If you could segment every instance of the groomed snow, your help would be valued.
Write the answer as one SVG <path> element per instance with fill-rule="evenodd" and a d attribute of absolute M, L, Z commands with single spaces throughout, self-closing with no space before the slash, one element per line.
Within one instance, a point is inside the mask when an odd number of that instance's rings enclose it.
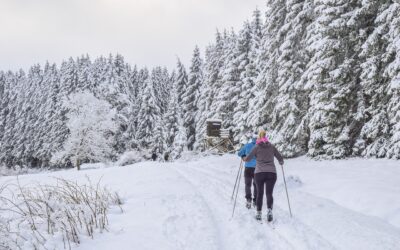
<path fill-rule="evenodd" d="M 108 186 L 111 190 L 118 191 L 124 200 L 124 214 L 114 210 L 109 216 L 109 232 L 95 235 L 93 240 L 86 238 L 76 249 L 86 250 L 129 249 L 250 249 L 400 249 L 400 172 L 399 161 L 354 159 L 338 161 L 315 161 L 304 158 L 287 160 L 285 167 L 294 219 L 289 217 L 286 198 L 280 168 L 278 172 L 278 180 L 274 194 L 275 200 L 274 213 L 276 220 L 275 229 L 266 223 L 260 224 L 254 220 L 254 210 L 247 210 L 244 205 L 244 186 L 242 180 L 235 217 L 231 219 L 232 208 L 231 195 L 239 163 L 238 157 L 231 155 L 224 156 L 188 157 L 174 163 L 144 162 L 122 167 L 90 168 L 79 172 L 73 170 L 18 176 L 22 184 L 51 182 L 55 176 L 84 182 L 88 175 L 93 181 L 102 177 L 102 183 Z M 17 181 L 15 176 L 0 177 L 0 184 Z"/>

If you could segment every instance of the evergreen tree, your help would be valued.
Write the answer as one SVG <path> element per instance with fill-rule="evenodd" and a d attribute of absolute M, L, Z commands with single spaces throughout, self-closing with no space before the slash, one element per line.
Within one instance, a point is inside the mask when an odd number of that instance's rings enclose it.
<path fill-rule="evenodd" d="M 168 106 L 167 111 L 164 115 L 163 119 L 164 123 L 163 130 L 163 140 L 164 142 L 163 147 L 163 151 L 169 154 L 172 152 L 173 148 L 173 144 L 179 128 L 179 124 L 178 122 L 180 118 L 181 120 L 181 109 L 179 109 L 178 96 L 177 90 L 176 89 L 174 85 L 170 93 L 171 94 L 170 101 Z"/>
<path fill-rule="evenodd" d="M 203 77 L 203 82 L 201 86 L 200 85 L 198 104 L 197 102 L 198 112 L 196 122 L 196 138 L 194 148 L 196 149 L 200 149 L 203 139 L 205 135 L 206 125 L 206 120 L 212 116 L 213 114 L 211 106 L 214 101 L 214 97 L 217 90 L 216 84 L 220 79 L 220 72 L 222 68 L 223 62 L 222 58 L 223 52 L 223 41 L 220 32 L 217 31 L 215 40 L 215 44 L 210 45 L 206 48 Z"/>
<path fill-rule="evenodd" d="M 278 90 L 274 107 L 271 113 L 270 137 L 282 154 L 286 156 L 291 157 L 303 154 L 307 152 L 308 133 L 307 128 L 306 114 L 308 109 L 308 93 L 304 88 L 300 80 L 306 65 L 310 58 L 305 50 L 306 44 L 306 31 L 312 20 L 312 1 L 296 0 L 291 0 L 286 2 L 286 11 L 285 23 L 278 32 L 280 37 L 282 37 L 282 42 L 279 47 L 279 53 L 276 59 L 277 66 L 276 79 L 275 79 Z"/>
<path fill-rule="evenodd" d="M 388 111 L 391 130 L 391 137 L 388 148 L 387 157 L 392 158 L 400 159 L 400 3 L 391 3 L 391 5 L 389 8 L 389 18 L 390 22 L 389 25 L 389 29 L 387 38 L 390 42 L 387 50 L 388 56 L 386 57 L 392 59 L 385 72 L 385 76 L 390 80 L 390 98 L 388 106 Z"/>
<path fill-rule="evenodd" d="M 240 90 L 238 102 L 234 109 L 234 115 L 233 119 L 236 126 L 236 134 L 235 141 L 238 141 L 243 135 L 252 130 L 252 126 L 248 122 L 249 110 L 251 110 L 249 106 L 256 96 L 255 82 L 260 72 L 257 63 L 257 58 L 260 51 L 260 45 L 262 37 L 262 23 L 260 10 L 256 9 L 253 14 L 253 19 L 248 28 L 243 31 L 238 41 L 240 51 L 238 57 L 240 68 Z"/>
<path fill-rule="evenodd" d="M 283 43 L 283 38 L 279 31 L 284 24 L 286 16 L 286 9 L 285 0 L 268 0 L 267 3 L 268 8 L 265 14 L 266 19 L 262 31 L 261 50 L 258 56 L 256 65 L 257 65 L 259 73 L 251 92 L 255 93 L 255 97 L 249 101 L 250 110 L 246 116 L 247 121 L 246 124 L 252 128 L 256 128 L 261 126 L 268 131 L 270 131 L 271 115 L 276 102 L 276 97 L 278 88 L 276 79 L 277 77 L 278 67 L 277 60 L 279 56 L 279 46 Z"/>
<path fill-rule="evenodd" d="M 187 133 L 186 145 L 189 150 L 193 150 L 193 146 L 195 142 L 196 126 L 195 122 L 195 118 L 197 114 L 197 104 L 199 96 L 199 90 L 203 79 L 202 72 L 202 61 L 200 55 L 200 51 L 197 45 L 194 51 L 190 69 L 187 86 L 182 96 L 183 110 L 183 126 L 187 129 Z"/>
<path fill-rule="evenodd" d="M 360 98 L 359 107 L 361 119 L 363 119 L 363 125 L 358 139 L 353 149 L 353 153 L 357 155 L 361 154 L 367 156 L 384 157 L 386 154 L 389 135 L 389 118 L 387 114 L 388 95 L 387 97 L 388 81 L 383 75 L 386 66 L 384 62 L 384 52 L 388 44 L 383 31 L 387 30 L 388 22 L 386 18 L 390 1 L 380 3 L 369 2 L 369 5 L 363 7 L 369 11 L 375 17 L 370 29 L 365 32 L 370 34 L 366 39 L 363 45 L 360 54 L 361 64 L 360 84 L 362 87 L 362 98 Z M 364 16 L 366 11 L 361 14 Z"/>
<path fill-rule="evenodd" d="M 174 85 L 176 86 L 178 95 L 178 102 L 181 106 L 183 103 L 182 98 L 186 90 L 187 86 L 188 79 L 186 71 L 184 66 L 178 58 L 177 63 L 176 76 L 175 74 Z"/>
<path fill-rule="evenodd" d="M 351 28 L 347 23 L 351 17 L 351 13 L 358 2 L 354 0 L 350 1 L 337 0 L 328 2 L 320 0 L 315 2 L 316 6 L 315 8 L 317 17 L 314 24 L 313 36 L 309 38 L 314 53 L 312 58 L 308 65 L 304 75 L 307 81 L 306 88 L 311 90 L 309 117 L 310 140 L 308 144 L 309 154 L 314 157 L 321 156 L 331 158 L 341 158 L 350 155 L 354 142 L 352 137 L 353 129 L 357 127 L 357 121 L 352 120 L 353 115 L 353 111 L 357 105 L 357 96 L 359 68 L 355 56 L 358 51 L 355 43 L 350 39 L 355 36 L 358 31 Z"/>
<path fill-rule="evenodd" d="M 232 31 L 229 33 L 225 32 L 224 36 L 223 45 L 223 53 L 221 59 L 223 63 L 222 67 L 220 70 L 220 76 L 219 80 L 214 84 L 215 92 L 215 98 L 212 103 L 210 112 L 212 118 L 223 118 L 223 127 L 228 129 L 233 130 L 233 117 L 234 107 L 238 99 L 238 95 L 240 91 L 239 86 L 239 80 L 240 74 L 239 69 L 238 60 L 234 60 L 238 57 L 237 44 L 237 35 Z"/>
<path fill-rule="evenodd" d="M 159 124 L 160 114 L 160 108 L 157 104 L 153 82 L 149 77 L 144 84 L 144 89 L 141 95 L 141 105 L 137 117 L 138 122 L 137 126 L 135 139 L 137 140 L 140 146 L 144 148 L 148 148 L 152 147 L 154 143 L 153 138 L 154 140 L 153 134 Z"/>

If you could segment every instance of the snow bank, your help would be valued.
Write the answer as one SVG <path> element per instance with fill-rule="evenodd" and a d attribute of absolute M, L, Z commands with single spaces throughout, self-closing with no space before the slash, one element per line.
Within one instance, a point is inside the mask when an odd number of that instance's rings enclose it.
<path fill-rule="evenodd" d="M 140 162 L 145 160 L 143 152 L 137 151 L 127 151 L 121 155 L 115 165 L 120 166 L 130 165 L 135 163 Z"/>
<path fill-rule="evenodd" d="M 286 161 L 285 169 L 288 176 L 295 175 L 299 177 L 303 183 L 300 190 L 322 198 L 328 199 L 344 207 L 367 215 L 379 217 L 395 226 L 400 227 L 400 200 L 398 195 L 400 194 L 400 162 L 395 160 L 381 159 L 370 159 L 356 158 L 343 160 L 321 161 L 312 160 L 304 157 L 294 159 L 290 159 Z"/>

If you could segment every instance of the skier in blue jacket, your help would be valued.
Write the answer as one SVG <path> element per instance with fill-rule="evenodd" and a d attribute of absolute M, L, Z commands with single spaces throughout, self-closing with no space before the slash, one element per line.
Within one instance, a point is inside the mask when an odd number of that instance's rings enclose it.
<path fill-rule="evenodd" d="M 245 183 L 245 189 L 246 207 L 250 210 L 251 206 L 253 200 L 253 205 L 255 206 L 257 194 L 256 185 L 254 179 L 254 173 L 256 165 L 256 159 L 254 156 L 250 161 L 246 162 L 245 163 L 244 175 Z M 254 134 L 251 139 L 251 141 L 243 146 L 238 153 L 238 154 L 242 159 L 248 155 L 249 155 L 252 150 L 255 146 L 256 144 L 257 134 Z M 253 199 L 252 196 L 251 188 L 253 182 Z"/>

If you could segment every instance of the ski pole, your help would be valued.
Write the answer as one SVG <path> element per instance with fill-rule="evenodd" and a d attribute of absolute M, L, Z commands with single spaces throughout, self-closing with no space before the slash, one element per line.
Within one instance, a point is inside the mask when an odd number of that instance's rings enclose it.
<path fill-rule="evenodd" d="M 244 171 L 240 171 L 239 173 L 239 177 L 238 184 L 236 190 L 236 192 L 234 204 L 232 214 L 231 220 L 233 218 L 235 210 L 237 198 L 240 185 L 242 173 Z M 243 164 L 240 165 L 243 166 Z"/>
<path fill-rule="evenodd" d="M 281 165 L 281 167 L 283 175 L 284 182 L 286 193 L 288 204 L 290 215 L 292 218 L 292 214 L 289 200 L 288 192 L 286 183 L 284 169 L 283 170 L 283 165 Z"/>
<path fill-rule="evenodd" d="M 234 195 L 238 180 L 239 174 L 242 168 L 243 160 L 241 160 L 238 172 L 237 174 L 235 183 L 231 197 L 231 202 L 233 199 Z"/>

